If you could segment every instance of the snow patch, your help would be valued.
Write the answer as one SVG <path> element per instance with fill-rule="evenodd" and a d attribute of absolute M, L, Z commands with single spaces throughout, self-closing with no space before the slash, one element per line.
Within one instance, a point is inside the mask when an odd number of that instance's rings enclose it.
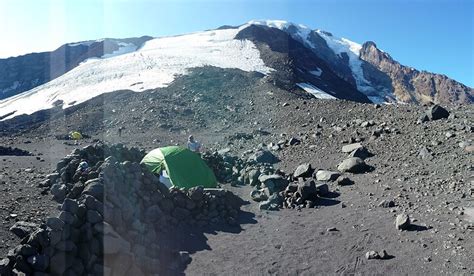
<path fill-rule="evenodd" d="M 349 67 L 351 68 L 353 77 L 355 79 L 358 90 L 366 94 L 368 94 L 374 90 L 371 85 L 369 81 L 365 79 L 364 74 L 363 76 L 362 62 L 359 57 L 362 46 L 359 44 L 344 38 L 339 38 L 334 36 L 330 36 L 320 30 L 315 31 L 323 38 L 324 38 L 329 47 L 333 50 L 335 54 L 342 57 L 342 53 L 348 54 L 349 62 Z"/>
<path fill-rule="evenodd" d="M 223 68 L 236 68 L 245 71 L 256 71 L 267 74 L 274 70 L 266 66 L 260 57 L 260 53 L 254 44 L 248 40 L 235 40 L 234 38 L 240 30 L 246 26 L 240 28 L 208 31 L 179 36 L 158 38 L 146 42 L 139 50 L 102 59 L 90 59 L 63 75 L 47 83 L 12 97 L 0 101 L 0 117 L 7 115 L 3 120 L 14 117 L 10 112 L 17 111 L 14 115 L 31 114 L 37 111 L 53 107 L 53 103 L 59 100 L 64 102 L 63 108 L 78 104 L 104 93 L 119 90 L 128 89 L 136 92 L 166 86 L 178 76 L 188 73 L 188 69 L 207 65 Z M 121 52 L 131 50 L 123 45 Z M 140 82 L 140 85 L 132 85 Z"/>
<path fill-rule="evenodd" d="M 307 83 L 297 83 L 296 85 L 298 86 L 307 92 L 311 94 L 315 97 L 321 99 L 337 99 L 337 98 L 325 92 L 311 84 Z"/>

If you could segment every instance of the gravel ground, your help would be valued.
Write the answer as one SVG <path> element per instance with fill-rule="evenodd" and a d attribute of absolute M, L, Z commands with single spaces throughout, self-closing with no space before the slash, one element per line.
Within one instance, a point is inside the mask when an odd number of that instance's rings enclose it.
<path fill-rule="evenodd" d="M 275 153 L 281 160 L 276 167 L 290 174 L 301 163 L 309 163 L 316 169 L 337 170 L 337 165 L 348 156 L 340 148 L 357 138 L 374 155 L 365 161 L 375 169 L 363 174 L 346 174 L 355 184 L 347 186 L 330 184 L 329 188 L 338 196 L 320 201 L 315 209 L 263 211 L 250 198 L 251 187 L 223 185 L 250 202 L 243 207 L 238 230 L 224 228 L 192 231 L 192 236 L 176 232 L 177 248 L 191 252 L 192 261 L 182 273 L 192 275 L 244 274 L 249 275 L 381 274 L 386 275 L 472 275 L 474 271 L 472 256 L 474 249 L 474 207 L 473 134 L 474 108 L 470 106 L 446 106 L 451 113 L 451 118 L 416 124 L 417 119 L 428 107 L 405 105 L 401 106 L 389 105 L 376 108 L 371 104 L 311 99 L 299 91 L 282 91 L 260 76 L 239 71 L 204 68 L 177 80 L 167 88 L 140 93 L 121 92 L 100 97 L 69 111 L 52 114 L 47 121 L 26 120 L 1 124 L 0 144 L 33 152 L 34 156 L 1 156 L 0 175 L 0 251 L 2 255 L 19 242 L 7 229 L 17 220 L 39 221 L 56 212 L 56 204 L 36 186 L 42 177 L 53 170 L 58 160 L 75 148 L 91 144 L 95 138 L 110 143 L 121 143 L 146 149 L 172 144 L 184 144 L 190 132 L 209 149 L 229 148 L 231 153 L 241 156 L 263 143 L 267 144 L 294 137 L 302 142 L 297 145 L 284 147 Z M 92 137 L 76 145 L 55 137 L 77 128 Z M 409 214 L 414 225 L 409 231 L 396 230 L 395 217 L 402 213 Z M 385 250 L 392 257 L 384 260 L 366 260 L 365 253 Z M 377 206 L 383 200 L 393 200 L 396 207 L 386 208 Z M 429 152 L 423 160 L 418 154 L 424 146 Z M 373 126 L 360 125 L 373 120 Z M 122 136 L 118 135 L 118 127 L 123 127 Z"/>

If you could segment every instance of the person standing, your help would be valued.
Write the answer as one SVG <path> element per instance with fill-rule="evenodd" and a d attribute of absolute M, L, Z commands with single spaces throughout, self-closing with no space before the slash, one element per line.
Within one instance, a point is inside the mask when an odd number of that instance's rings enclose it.
<path fill-rule="evenodd" d="M 199 153 L 201 152 L 201 144 L 197 141 L 194 139 L 193 135 L 191 135 L 188 137 L 187 148 L 190 150 L 194 152 Z"/>

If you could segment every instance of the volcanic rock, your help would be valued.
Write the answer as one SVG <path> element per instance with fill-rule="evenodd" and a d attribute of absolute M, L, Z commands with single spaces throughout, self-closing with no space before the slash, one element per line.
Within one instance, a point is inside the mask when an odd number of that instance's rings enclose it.
<path fill-rule="evenodd" d="M 355 149 L 347 156 L 350 157 L 357 157 L 362 159 L 366 159 L 366 158 L 370 157 L 370 154 L 368 150 L 364 147 L 360 147 Z"/>
<path fill-rule="evenodd" d="M 335 181 L 340 175 L 340 173 L 339 172 L 335 172 L 323 170 L 319 170 L 316 174 L 316 179 L 319 181 Z"/>
<path fill-rule="evenodd" d="M 18 221 L 20 222 L 16 222 L 9 230 L 21 239 L 22 239 L 27 236 L 35 230 L 38 226 L 36 223 L 32 223 L 24 221 Z"/>
<path fill-rule="evenodd" d="M 409 216 L 406 214 L 400 214 L 398 215 L 397 215 L 395 223 L 396 227 L 396 229 L 401 230 L 405 230 L 409 228 L 411 224 Z"/>
<path fill-rule="evenodd" d="M 363 147 L 361 143 L 356 143 L 352 144 L 346 145 L 342 147 L 342 152 L 344 153 L 348 153 L 352 152 L 357 149 Z"/>
<path fill-rule="evenodd" d="M 258 163 L 264 163 L 271 164 L 275 163 L 279 161 L 278 158 L 269 151 L 263 150 L 259 150 L 249 157 L 249 160 L 252 160 Z"/>
<path fill-rule="evenodd" d="M 300 197 L 303 201 L 316 196 L 317 194 L 317 187 L 315 182 L 313 181 L 315 180 L 308 180 L 304 181 L 300 181 L 298 184 L 297 190 L 296 193 L 299 194 Z"/>
<path fill-rule="evenodd" d="M 339 164 L 338 169 L 339 171 L 343 172 L 362 173 L 366 172 L 368 168 L 366 164 L 361 158 L 355 157 L 351 157 L 347 159 L 346 159 Z"/>
<path fill-rule="evenodd" d="M 429 118 L 431 120 L 436 120 L 446 118 L 448 118 L 450 113 L 444 108 L 438 105 L 433 105 L 427 110 L 426 114 Z"/>
<path fill-rule="evenodd" d="M 311 176 L 313 170 L 312 169 L 310 164 L 309 163 L 305 163 L 298 166 L 293 175 L 296 178 L 303 177 L 307 177 Z"/>

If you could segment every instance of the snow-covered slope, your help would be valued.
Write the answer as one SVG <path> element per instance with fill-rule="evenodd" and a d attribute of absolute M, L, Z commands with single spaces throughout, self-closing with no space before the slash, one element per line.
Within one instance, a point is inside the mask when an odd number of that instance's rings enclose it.
<path fill-rule="evenodd" d="M 364 72 L 362 66 L 363 61 L 360 58 L 360 52 L 362 45 L 345 38 L 340 38 L 321 30 L 312 30 L 306 26 L 301 24 L 295 24 L 290 22 L 278 20 L 255 20 L 248 23 L 250 24 L 260 25 L 279 29 L 291 34 L 293 38 L 299 41 L 308 47 L 317 51 L 319 50 L 310 39 L 311 34 L 314 32 L 325 40 L 329 48 L 333 51 L 337 58 L 344 59 L 343 54 L 347 55 L 348 59 L 348 65 L 351 71 L 358 90 L 363 93 L 372 101 L 377 103 L 381 103 L 394 100 L 394 96 L 389 93 L 375 89 L 373 85 L 364 76 Z"/>
<path fill-rule="evenodd" d="M 130 90 L 138 92 L 154 88 L 165 87 L 179 75 L 187 74 L 190 68 L 206 66 L 213 66 L 223 68 L 235 68 L 247 71 L 256 71 L 273 76 L 289 90 L 299 87 L 318 98 L 381 102 L 404 101 L 408 99 L 429 98 L 441 90 L 455 99 L 461 92 L 467 94 L 465 101 L 470 101 L 473 90 L 459 84 L 451 85 L 451 79 L 439 83 L 449 83 L 443 86 L 421 85 L 415 89 L 405 85 L 404 81 L 407 76 L 420 83 L 419 79 L 413 79 L 412 69 L 407 74 L 401 65 L 397 64 L 373 44 L 367 42 L 362 45 L 320 30 L 313 30 L 305 26 L 277 20 L 253 20 L 236 28 L 230 27 L 178 36 L 158 38 L 145 37 L 132 39 L 110 39 L 90 41 L 71 43 L 67 47 L 78 48 L 97 45 L 99 52 L 87 56 L 77 67 L 58 77 L 30 90 L 0 101 L 0 119 L 5 120 L 23 114 L 29 114 L 61 104 L 63 108 L 84 102 L 98 95 L 119 90 Z M 381 60 L 391 62 L 396 76 L 390 76 L 377 62 Z M 19 84 L 13 78 L 6 87 L 5 91 L 15 90 Z M 396 92 L 402 88 L 406 90 Z"/>
<path fill-rule="evenodd" d="M 189 68 L 198 67 L 207 65 L 225 68 L 236 68 L 246 71 L 256 71 L 268 74 L 272 69 L 266 66 L 260 58 L 260 53 L 252 42 L 233 39 L 241 28 L 200 32 L 186 35 L 153 39 L 147 42 L 139 50 L 130 52 L 130 46 L 125 45 L 115 53 L 104 56 L 99 59 L 90 59 L 58 78 L 24 93 L 0 101 L 0 117 L 10 114 L 2 119 L 8 119 L 21 114 L 30 114 L 37 111 L 53 107 L 53 103 L 60 101 L 64 103 L 63 108 L 80 103 L 104 93 L 119 90 L 128 89 L 138 92 L 148 89 L 163 87 L 170 83 L 178 75 L 185 74 Z M 121 50 L 129 53 L 122 54 Z"/>

